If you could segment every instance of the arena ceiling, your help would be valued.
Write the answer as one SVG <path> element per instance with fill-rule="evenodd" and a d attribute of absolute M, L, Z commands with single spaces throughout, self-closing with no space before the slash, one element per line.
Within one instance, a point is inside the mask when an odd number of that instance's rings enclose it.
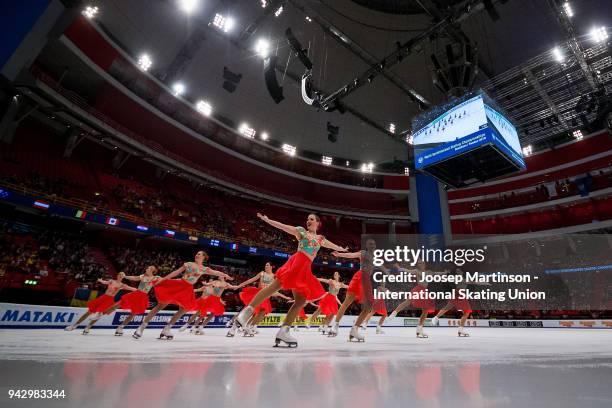
<path fill-rule="evenodd" d="M 211 103 L 215 111 L 237 123 L 246 122 L 259 132 L 268 132 L 272 138 L 329 156 L 339 156 L 377 163 L 406 159 L 408 150 L 400 132 L 409 129 L 411 118 L 420 111 L 418 99 L 430 104 L 441 102 L 445 96 L 432 85 L 430 54 L 441 51 L 447 43 L 469 42 L 478 48 L 478 73 L 475 80 L 476 85 L 554 47 L 567 37 L 549 0 L 525 1 L 521 0 L 491 1 L 499 18 L 495 20 L 487 10 L 476 11 L 453 28 L 442 30 L 427 38 L 399 63 L 385 69 L 370 82 L 342 98 L 347 113 L 318 111 L 302 102 L 299 80 L 306 69 L 291 52 L 284 37 L 285 29 L 290 28 L 305 48 L 314 65 L 312 72 L 313 83 L 325 93 L 331 93 L 352 82 L 355 78 L 372 67 L 372 61 L 379 61 L 397 49 L 397 43 L 403 43 L 420 34 L 454 11 L 463 9 L 475 1 L 437 0 L 269 0 L 265 10 L 261 0 L 236 1 L 200 0 L 190 14 L 181 10 L 181 0 L 108 0 L 99 3 L 100 12 L 96 19 L 133 57 L 146 52 L 154 62 L 150 72 L 170 84 L 180 80 L 186 87 L 185 97 L 192 100 L 205 99 Z M 253 49 L 258 39 L 267 39 L 271 45 L 271 52 L 278 55 L 278 80 L 282 83 L 285 99 L 277 105 L 270 97 L 265 86 L 262 60 Z M 605 24 L 603 10 L 610 10 L 610 2 L 603 0 L 574 1 L 575 17 L 573 24 L 586 33 L 594 24 Z M 236 91 L 231 94 L 222 88 L 223 66 L 243 75 Z M 234 19 L 233 30 L 225 33 L 210 24 L 217 13 Z M 340 128 L 337 144 L 328 141 L 326 127 L 327 121 Z M 269 8 L 277 9 L 281 4 L 284 10 L 277 18 Z M 396 125 L 395 135 L 387 131 L 390 122 Z"/>

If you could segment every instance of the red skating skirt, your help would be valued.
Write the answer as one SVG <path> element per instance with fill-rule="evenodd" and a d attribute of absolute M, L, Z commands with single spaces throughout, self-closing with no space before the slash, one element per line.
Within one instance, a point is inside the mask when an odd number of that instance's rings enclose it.
<path fill-rule="evenodd" d="M 435 311 L 435 303 L 433 299 L 415 299 L 411 301 L 411 305 L 418 309 L 422 309 L 431 312 Z M 427 288 L 421 285 L 417 285 L 410 291 L 413 293 L 423 292 L 427 290 Z"/>
<path fill-rule="evenodd" d="M 375 314 L 378 314 L 383 316 L 387 316 L 387 311 L 385 301 L 382 299 L 378 299 L 373 301 L 373 310 Z"/>
<path fill-rule="evenodd" d="M 171 279 L 169 280 L 165 280 L 155 286 L 154 290 L 158 302 L 164 304 L 173 304 L 189 311 L 196 310 L 197 306 L 193 286 L 184 280 L 182 279 Z"/>
<path fill-rule="evenodd" d="M 313 274 L 311 268 L 312 261 L 302 252 L 297 252 L 289 258 L 287 262 L 277 270 L 275 277 L 280 283 L 283 290 L 294 290 L 299 294 L 303 296 L 308 300 L 315 300 L 320 298 L 326 293 L 322 285 Z"/>
<path fill-rule="evenodd" d="M 240 292 L 239 297 L 245 306 L 249 304 L 255 296 L 261 289 L 256 287 L 246 287 Z M 272 312 L 272 306 L 270 300 L 266 298 L 259 306 L 254 309 L 254 314 L 258 314 L 262 311 L 267 314 Z"/>
<path fill-rule="evenodd" d="M 361 270 L 358 270 L 353 276 L 349 284 L 347 291 L 347 293 L 351 293 L 355 296 L 355 301 L 359 303 L 363 303 L 367 298 L 371 304 L 373 300 L 373 295 L 371 287 L 371 283 L 368 281 L 362 283 L 363 275 Z"/>
<path fill-rule="evenodd" d="M 338 304 L 335 296 L 328 292 L 321 300 L 318 305 L 322 314 L 326 316 L 331 316 L 337 314 L 338 310 Z"/>
<path fill-rule="evenodd" d="M 463 311 L 465 313 L 471 313 L 472 311 L 471 307 L 467 299 L 451 299 L 449 303 L 454 306 L 457 310 Z"/>
<path fill-rule="evenodd" d="M 208 312 L 216 316 L 222 316 L 225 312 L 225 308 L 221 301 L 220 297 L 211 295 L 203 298 L 199 298 L 196 302 L 197 304 L 197 308 L 201 314 L 201 315 L 205 316 Z"/>
<path fill-rule="evenodd" d="M 95 299 L 88 302 L 87 305 L 89 312 L 94 313 L 102 313 L 112 306 L 113 306 L 115 302 L 113 296 L 108 295 L 104 294 L 104 295 L 100 296 Z"/>
<path fill-rule="evenodd" d="M 148 305 L 149 299 L 148 294 L 140 290 L 136 290 L 125 295 L 120 299 L 120 307 L 123 309 L 130 310 L 134 314 L 141 314 L 145 313 Z"/>

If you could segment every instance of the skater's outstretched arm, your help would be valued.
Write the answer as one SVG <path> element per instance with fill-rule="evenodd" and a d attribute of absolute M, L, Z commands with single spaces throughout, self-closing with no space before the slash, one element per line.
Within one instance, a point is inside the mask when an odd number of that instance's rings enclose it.
<path fill-rule="evenodd" d="M 160 282 L 169 279 L 171 279 L 177 276 L 182 273 L 186 270 L 186 265 L 188 264 L 183 264 L 180 268 L 168 274 L 160 279 Z"/>
<path fill-rule="evenodd" d="M 124 290 L 131 291 L 135 291 L 138 289 L 133 287 L 132 287 L 126 284 L 122 284 L 121 289 Z"/>
<path fill-rule="evenodd" d="M 108 285 L 110 284 L 110 280 L 97 279 L 97 282 L 102 284 L 104 285 Z"/>
<path fill-rule="evenodd" d="M 259 272 L 258 274 L 251 278 L 243 282 L 239 285 L 238 284 L 239 288 L 241 288 L 255 282 L 261 278 L 262 272 Z"/>
<path fill-rule="evenodd" d="M 334 256 L 340 258 L 355 259 L 359 259 L 361 256 L 361 252 L 349 252 L 341 251 L 343 252 L 335 251 L 331 253 Z"/>
<path fill-rule="evenodd" d="M 138 276 L 125 276 L 124 279 L 131 281 L 136 281 L 140 282 L 142 280 L 142 276 L 140 275 L 136 275 Z"/>
<path fill-rule="evenodd" d="M 338 245 L 337 245 L 330 241 L 326 239 L 324 239 L 321 245 L 323 247 L 334 250 L 336 252 L 340 252 L 345 253 L 348 251 L 348 247 L 344 248 Z"/>
<path fill-rule="evenodd" d="M 233 277 L 223 272 L 216 270 L 213 269 L 209 267 L 207 267 L 204 273 L 210 275 L 211 275 L 219 277 L 223 277 L 227 280 L 233 280 Z"/>
<path fill-rule="evenodd" d="M 288 301 L 293 299 L 279 292 L 276 292 L 270 296 L 273 297 L 279 297 L 283 299 Z"/>
<path fill-rule="evenodd" d="M 300 235 L 296 227 L 285 224 L 282 223 L 271 219 L 267 217 L 267 216 L 260 213 L 257 213 L 257 217 L 268 224 L 276 228 L 286 232 L 289 234 L 293 235 L 298 239 L 300 239 Z"/>

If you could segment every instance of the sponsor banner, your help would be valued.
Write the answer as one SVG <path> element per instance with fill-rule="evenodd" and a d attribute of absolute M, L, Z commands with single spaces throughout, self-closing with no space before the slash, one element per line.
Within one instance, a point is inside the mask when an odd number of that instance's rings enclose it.
<path fill-rule="evenodd" d="M 13 328 L 56 328 L 61 329 L 75 322 L 88 309 L 76 307 L 65 307 L 0 303 L 0 329 Z M 546 328 L 603 328 L 612 329 L 612 319 L 604 320 L 597 319 L 555 320 L 502 320 L 468 319 L 465 326 L 472 327 L 500 327 L 504 328 L 521 327 Z M 101 317 L 95 327 L 100 328 L 113 328 L 125 320 L 130 313 L 121 309 Z M 416 327 L 419 318 L 409 317 L 386 318 L 385 327 Z M 175 311 L 161 311 L 149 324 L 149 328 L 160 328 L 166 325 Z M 284 318 L 286 314 L 278 313 L 271 313 L 260 323 L 260 327 L 277 327 Z M 224 327 L 236 313 L 227 313 L 222 316 L 216 316 L 207 327 Z M 341 327 L 351 327 L 355 322 L 358 316 L 344 316 L 341 321 Z M 296 323 L 303 326 L 307 323 L 312 326 L 319 326 L 325 319 L 321 316 L 313 321 L 296 320 Z M 459 319 L 440 319 L 440 326 L 451 327 L 459 325 Z M 127 328 L 137 327 L 142 321 L 145 315 L 137 315 Z M 187 313 L 173 327 L 179 327 L 188 321 L 193 313 Z M 376 325 L 380 317 L 373 317 L 369 323 L 370 326 Z M 426 325 L 431 327 L 431 319 L 427 319 Z"/>

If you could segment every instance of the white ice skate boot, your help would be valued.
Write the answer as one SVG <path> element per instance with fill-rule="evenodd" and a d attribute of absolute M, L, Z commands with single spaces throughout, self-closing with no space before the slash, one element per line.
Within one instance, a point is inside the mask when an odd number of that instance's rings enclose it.
<path fill-rule="evenodd" d="M 237 329 L 237 325 L 235 324 L 233 324 L 230 328 L 226 335 L 226 337 L 234 337 L 236 334 Z"/>
<path fill-rule="evenodd" d="M 468 337 L 470 336 L 469 333 L 466 332 L 463 326 L 460 326 L 458 330 L 458 337 Z"/>
<path fill-rule="evenodd" d="M 337 321 L 331 328 L 328 333 L 328 336 L 331 337 L 336 337 L 338 333 L 339 329 L 339 324 Z"/>
<path fill-rule="evenodd" d="M 248 322 L 251 318 L 252 317 L 254 312 L 254 308 L 250 306 L 246 306 L 238 315 L 235 320 L 239 327 L 246 327 Z"/>
<path fill-rule="evenodd" d="M 194 334 L 197 335 L 204 335 L 204 331 L 202 327 L 201 326 L 197 326 L 195 329 Z"/>
<path fill-rule="evenodd" d="M 364 336 L 359 332 L 359 327 L 355 326 L 354 325 L 351 329 L 349 336 L 349 342 L 351 342 L 354 340 L 358 342 L 364 342 L 365 340 Z"/>
<path fill-rule="evenodd" d="M 417 326 L 416 335 L 417 338 L 428 338 L 428 336 L 424 331 L 423 326 Z"/>
<path fill-rule="evenodd" d="M 253 329 L 251 325 L 249 325 L 243 328 L 243 337 L 254 337 L 254 334 Z"/>
<path fill-rule="evenodd" d="M 385 334 L 385 333 L 382 328 L 381 326 L 377 326 L 376 329 L 376 334 Z"/>
<path fill-rule="evenodd" d="M 432 318 L 431 321 L 432 326 L 439 326 L 439 318 L 436 316 Z"/>
<path fill-rule="evenodd" d="M 189 323 L 185 323 L 184 325 L 179 328 L 179 332 L 183 332 L 187 330 L 190 326 L 190 324 Z"/>
<path fill-rule="evenodd" d="M 142 337 L 144 329 L 142 326 L 139 326 L 133 334 L 132 337 L 135 339 L 139 339 Z"/>
<path fill-rule="evenodd" d="M 88 335 L 90 331 L 91 327 L 90 325 L 89 325 L 85 327 L 82 333 L 84 335 Z"/>
<path fill-rule="evenodd" d="M 74 325 L 68 325 L 70 326 L 66 326 L 64 330 L 67 331 L 71 331 L 75 330 L 76 326 Z"/>
<path fill-rule="evenodd" d="M 173 340 L 173 335 L 169 326 L 165 326 L 158 338 L 158 339 L 163 340 Z"/>
<path fill-rule="evenodd" d="M 116 330 L 114 334 L 116 336 L 123 336 L 123 327 L 119 326 Z"/>
<path fill-rule="evenodd" d="M 279 347 L 280 344 L 283 343 L 289 348 L 297 347 L 298 344 L 296 339 L 290 334 L 289 326 L 283 325 L 279 330 L 276 335 L 274 347 Z"/>

